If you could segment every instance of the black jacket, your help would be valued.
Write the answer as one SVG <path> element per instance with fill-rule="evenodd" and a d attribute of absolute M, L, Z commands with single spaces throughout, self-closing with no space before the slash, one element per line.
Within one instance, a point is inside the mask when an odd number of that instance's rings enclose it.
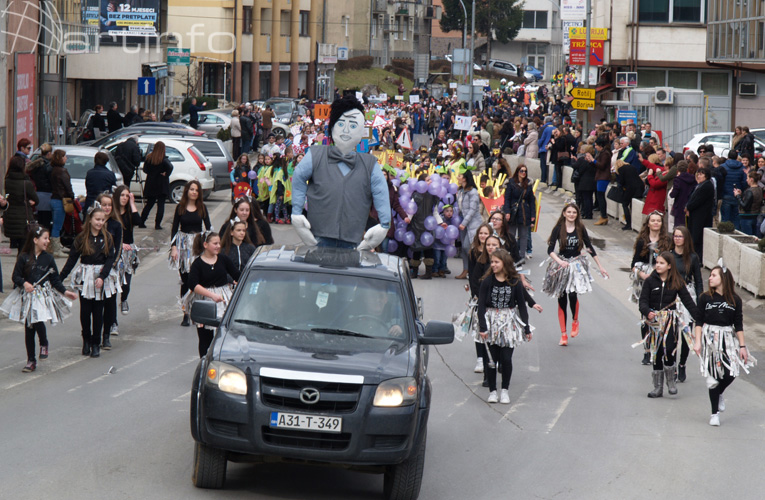
<path fill-rule="evenodd" d="M 716 209 L 715 202 L 715 190 L 712 182 L 709 180 L 698 185 L 691 194 L 686 207 L 689 213 L 689 218 L 698 218 L 704 221 L 708 221 L 708 225 L 711 226 L 714 213 Z"/>
<path fill-rule="evenodd" d="M 622 187 L 625 191 L 625 200 L 629 200 L 633 198 L 641 198 L 644 191 L 644 184 L 635 168 L 632 164 L 626 164 L 619 168 L 616 175 L 618 185 Z"/>
<path fill-rule="evenodd" d="M 117 185 L 116 175 L 106 166 L 96 165 L 86 173 L 85 183 L 86 189 L 86 199 L 84 209 L 87 210 L 94 202 L 100 194 L 111 191 L 112 187 Z"/>
<path fill-rule="evenodd" d="M 123 127 L 123 119 L 119 112 L 115 109 L 110 109 L 107 113 L 107 123 L 109 132 L 113 132 Z"/>
<path fill-rule="evenodd" d="M 591 162 L 587 161 L 584 157 L 580 157 L 572 166 L 574 170 L 579 172 L 579 180 L 575 187 L 578 192 L 593 192 L 596 190 L 595 173 L 595 165 Z"/>
<path fill-rule="evenodd" d="M 23 288 L 25 282 L 35 285 L 39 280 L 41 284 L 49 281 L 53 287 L 55 289 L 62 293 L 66 291 L 58 272 L 55 260 L 51 254 L 44 251 L 37 258 L 32 254 L 24 253 L 19 255 L 14 268 L 12 278 L 14 287 L 19 288 Z M 52 272 L 40 281 L 50 268 Z"/>
<path fill-rule="evenodd" d="M 141 161 L 141 152 L 138 144 L 134 139 L 130 138 L 117 146 L 115 153 L 115 159 L 126 183 L 130 182 L 132 180 L 136 170 L 139 166 Z"/>
<path fill-rule="evenodd" d="M 143 169 L 146 175 L 145 179 L 144 194 L 147 197 L 158 197 L 170 195 L 169 180 L 171 174 L 173 170 L 173 165 L 166 156 L 159 165 L 152 164 L 147 158 L 144 162 Z M 164 173 L 167 175 L 162 175 Z"/>
<path fill-rule="evenodd" d="M 21 239 L 25 238 L 27 234 L 28 226 L 27 222 L 34 221 L 34 209 L 28 202 L 33 201 L 37 204 L 39 200 L 32 182 L 23 172 L 17 171 L 10 171 L 5 180 L 5 189 L 8 206 L 3 215 L 3 232 L 8 238 Z"/>
<path fill-rule="evenodd" d="M 530 183 L 525 190 L 512 178 L 508 181 L 505 193 L 504 214 L 512 214 L 513 209 L 517 204 L 517 212 L 515 218 L 509 221 L 509 225 L 516 225 L 527 226 L 536 215 L 536 199 L 532 190 Z"/>
<path fill-rule="evenodd" d="M 51 180 L 52 166 L 49 160 L 41 157 L 29 163 L 27 167 L 27 172 L 34 184 L 37 192 L 50 193 L 52 192 L 52 185 Z"/>
<path fill-rule="evenodd" d="M 657 272 L 654 270 L 644 282 L 639 301 L 639 309 L 641 314 L 646 318 L 651 311 L 658 311 L 664 309 L 676 309 L 673 304 L 678 296 L 684 305 L 691 314 L 695 321 L 699 320 L 701 316 L 697 307 L 685 286 L 682 287 L 678 290 L 672 290 L 666 282 L 662 281 Z"/>
<path fill-rule="evenodd" d="M 90 128 L 96 130 L 94 129 L 98 129 L 104 132 L 106 131 L 106 123 L 104 117 L 99 113 L 94 113 L 91 118 L 90 123 Z"/>

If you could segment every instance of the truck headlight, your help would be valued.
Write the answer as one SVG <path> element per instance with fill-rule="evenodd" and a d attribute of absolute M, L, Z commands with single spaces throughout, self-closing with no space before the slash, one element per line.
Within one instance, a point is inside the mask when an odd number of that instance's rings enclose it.
<path fill-rule="evenodd" d="M 221 391 L 233 394 L 246 395 L 247 391 L 247 382 L 246 377 L 243 371 L 233 366 L 223 363 L 213 361 L 208 367 L 206 373 L 206 378 L 207 382 L 218 387 Z"/>
<path fill-rule="evenodd" d="M 392 379 L 383 382 L 377 387 L 374 399 L 374 406 L 383 407 L 395 407 L 411 405 L 416 401 L 418 389 L 415 379 L 411 377 Z"/>

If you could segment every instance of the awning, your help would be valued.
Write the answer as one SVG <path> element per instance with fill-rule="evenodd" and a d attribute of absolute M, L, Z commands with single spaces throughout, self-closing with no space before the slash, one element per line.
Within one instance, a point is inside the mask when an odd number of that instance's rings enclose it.
<path fill-rule="evenodd" d="M 143 65 L 151 71 L 151 75 L 156 78 L 166 78 L 168 75 L 168 69 L 167 64 L 163 63 L 148 63 Z"/>

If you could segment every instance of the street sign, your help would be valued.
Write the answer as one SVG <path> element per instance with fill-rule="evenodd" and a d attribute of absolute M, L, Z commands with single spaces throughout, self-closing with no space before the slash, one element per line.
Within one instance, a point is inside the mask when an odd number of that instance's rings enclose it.
<path fill-rule="evenodd" d="M 575 87 L 570 92 L 571 96 L 576 99 L 583 99 L 594 100 L 596 92 L 595 89 L 589 89 L 585 88 Z"/>
<path fill-rule="evenodd" d="M 573 99 L 571 104 L 574 109 L 581 110 L 594 110 L 595 106 L 595 100 Z"/>
<path fill-rule="evenodd" d="M 586 40 L 577 38 L 578 39 L 570 39 L 570 47 L 569 52 L 570 54 L 569 65 L 580 65 L 584 66 L 586 63 Z M 591 66 L 604 66 L 604 41 L 602 40 L 591 39 L 589 54 Z"/>
<path fill-rule="evenodd" d="M 637 87 L 637 81 L 638 79 L 637 72 L 616 72 L 616 88 L 633 88 Z"/>
<path fill-rule="evenodd" d="M 597 40 L 606 41 L 608 38 L 608 28 L 590 28 L 590 34 L 591 40 Z M 569 39 L 586 39 L 586 27 L 569 27 Z"/>
<path fill-rule="evenodd" d="M 337 59 L 338 61 L 343 60 L 348 60 L 348 52 L 349 52 L 347 47 L 338 47 L 337 50 Z"/>
<path fill-rule="evenodd" d="M 171 65 L 190 66 L 190 49 L 178 48 L 167 48 L 167 64 Z"/>
<path fill-rule="evenodd" d="M 137 95 L 156 95 L 156 79 L 153 77 L 138 77 L 138 90 Z"/>

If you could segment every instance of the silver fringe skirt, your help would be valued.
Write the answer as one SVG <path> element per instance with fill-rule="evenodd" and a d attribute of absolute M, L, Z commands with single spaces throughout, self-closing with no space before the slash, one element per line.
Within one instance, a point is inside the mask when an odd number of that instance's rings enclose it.
<path fill-rule="evenodd" d="M 9 320 L 25 323 L 29 326 L 38 322 L 48 322 L 52 324 L 63 323 L 63 320 L 71 315 L 72 302 L 52 287 L 49 281 L 37 286 L 28 294 L 23 288 L 15 288 L 3 302 L 0 306 L 0 310 L 9 316 Z"/>
<path fill-rule="evenodd" d="M 195 258 L 193 255 L 193 243 L 197 233 L 186 233 L 178 231 L 172 239 L 170 243 L 171 249 L 168 255 L 168 264 L 170 269 L 179 271 L 181 273 L 188 273 Z M 178 260 L 173 260 L 171 256 L 172 246 L 176 246 L 178 253 Z"/>
<path fill-rule="evenodd" d="M 207 289 L 210 291 L 221 296 L 223 300 L 216 304 L 217 308 L 217 316 L 219 320 L 223 315 L 229 303 L 233 293 L 233 286 L 229 284 L 222 287 L 212 287 Z M 210 301 L 209 297 L 202 296 L 190 290 L 179 300 L 179 305 L 185 314 L 189 314 L 193 303 L 198 300 L 205 300 Z"/>
<path fill-rule="evenodd" d="M 559 264 L 554 260 L 550 260 L 543 282 L 542 291 L 548 295 L 557 298 L 567 293 L 571 293 L 584 294 L 592 291 L 592 281 L 594 281 L 589 268 L 589 261 L 586 255 L 581 255 L 570 259 L 563 259 L 568 262 L 568 266 L 564 267 Z"/>
<path fill-rule="evenodd" d="M 134 274 L 140 263 L 137 247 L 134 243 L 130 245 L 130 250 L 122 250 L 117 266 L 120 282 L 122 284 L 128 284 L 125 275 L 130 274 L 130 275 Z"/>
<path fill-rule="evenodd" d="M 73 269 L 70 281 L 72 288 L 79 290 L 81 297 L 88 299 L 102 300 L 116 295 L 122 291 L 120 283 L 120 278 L 116 269 L 112 268 L 104 281 L 102 289 L 96 289 L 95 283 L 104 265 L 96 264 L 89 265 L 80 263 Z"/>
<path fill-rule="evenodd" d="M 518 315 L 516 308 L 487 308 L 485 316 L 487 327 L 488 337 L 485 343 L 502 347 L 516 347 L 525 341 L 525 325 Z M 483 342 L 479 335 L 477 341 Z M 475 323 L 478 323 L 477 318 Z"/>
<path fill-rule="evenodd" d="M 627 289 L 630 291 L 630 301 L 637 304 L 643 287 L 644 280 L 639 277 L 639 272 L 650 274 L 653 268 L 652 268 L 651 264 L 642 262 L 637 262 L 630 273 L 631 287 Z"/>
<path fill-rule="evenodd" d="M 701 370 L 702 376 L 722 379 L 724 375 L 724 369 L 727 368 L 732 377 L 738 377 L 742 368 L 748 374 L 749 368 L 756 365 L 757 360 L 749 354 L 748 363 L 744 363 L 739 356 L 739 349 L 740 345 L 734 329 L 730 326 L 722 326 L 705 324 L 702 329 L 701 350 Z"/>

